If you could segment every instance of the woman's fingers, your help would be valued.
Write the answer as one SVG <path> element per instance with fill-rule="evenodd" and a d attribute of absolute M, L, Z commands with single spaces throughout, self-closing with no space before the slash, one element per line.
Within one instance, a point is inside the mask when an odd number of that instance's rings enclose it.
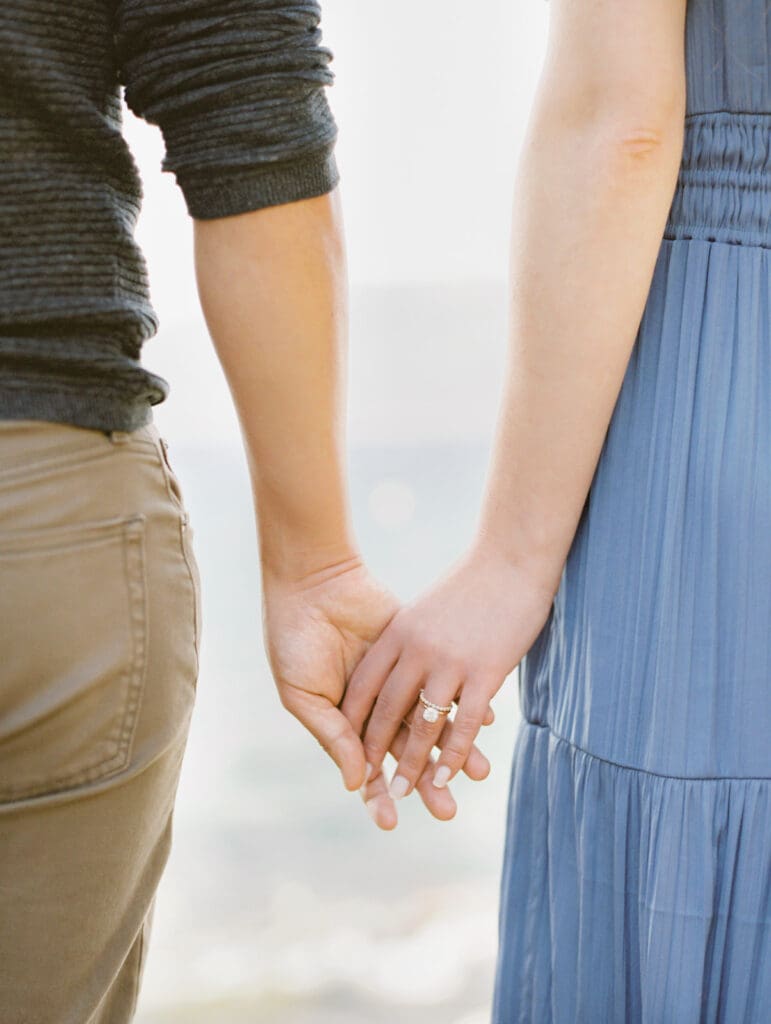
<path fill-rule="evenodd" d="M 402 724 L 403 719 L 414 706 L 421 686 L 420 671 L 416 663 L 406 657 L 402 657 L 389 676 L 378 696 L 362 737 L 364 751 L 367 762 L 377 767 L 381 764 Z M 422 762 L 416 766 L 409 786 L 396 774 L 392 780 L 390 786 L 391 795 L 398 799 L 403 796 L 416 781 L 441 732 L 444 723 L 441 715 L 437 715 L 435 720 L 429 720 L 417 713 L 411 716 L 408 747 L 413 748 L 419 745 L 423 752 Z M 449 704 L 457 693 L 459 680 L 452 675 L 441 676 L 437 674 L 426 683 L 426 699 L 441 705 Z"/>
<path fill-rule="evenodd" d="M 437 759 L 433 777 L 433 786 L 441 788 L 462 768 L 466 765 L 474 749 L 474 741 L 489 712 L 489 689 L 478 682 L 467 681 L 462 690 L 455 715 L 452 721 L 447 723 L 447 735 L 443 739 L 441 751 Z M 396 770 L 402 772 L 402 763 L 405 759 L 404 754 Z M 482 778 L 486 777 L 490 767 L 488 762 L 486 771 Z"/>
<path fill-rule="evenodd" d="M 361 795 L 373 820 L 382 830 L 390 830 L 394 828 L 398 820 L 396 805 L 389 793 L 385 774 L 381 770 L 361 788 Z M 448 786 L 440 789 L 432 785 L 433 773 L 433 760 L 428 765 L 416 788 L 427 810 L 438 820 L 448 820 L 455 816 L 457 806 Z M 403 724 L 389 751 L 395 758 L 399 758 L 408 740 L 409 728 Z"/>
<path fill-rule="evenodd" d="M 458 737 L 453 741 L 453 721 L 442 714 L 436 723 L 427 723 L 422 716 L 423 706 L 418 700 L 407 717 L 403 718 L 399 733 L 389 748 L 394 757 L 400 758 L 407 743 L 416 730 L 425 737 L 424 746 L 427 750 L 424 764 L 434 763 L 429 758 L 432 747 L 442 749 L 449 743 L 458 742 Z M 489 761 L 479 748 L 472 742 L 464 762 L 460 767 L 471 780 L 480 781 L 488 777 L 491 767 Z M 368 764 L 374 764 L 381 752 L 368 747 L 365 738 L 364 749 Z M 493 708 L 488 704 L 481 724 L 491 724 L 494 720 Z M 403 795 L 400 791 L 403 784 L 397 782 L 395 789 L 388 788 L 388 793 L 398 799 Z M 410 789 L 420 772 L 416 769 L 411 780 Z M 404 732 L 403 725 L 409 725 L 410 734 Z M 377 770 L 382 776 L 382 758 Z M 397 753 L 394 744 L 398 744 L 399 748 Z M 393 777 L 399 774 L 398 768 Z M 366 724 L 368 729 L 369 719 Z"/>
<path fill-rule="evenodd" d="M 437 788 L 445 785 L 448 779 L 465 765 L 472 752 L 474 741 L 488 712 L 489 702 L 486 692 L 479 686 L 468 683 L 462 689 L 456 713 L 452 721 L 443 720 L 441 749 L 433 776 L 433 783 Z M 422 718 L 422 705 L 418 705 L 412 718 L 410 738 L 399 760 L 390 788 L 391 795 L 397 799 L 409 792 L 424 769 L 432 746 L 437 741 L 432 738 Z M 475 756 L 471 769 L 483 772 L 482 779 L 489 773 L 489 766 L 479 762 L 479 757 Z M 435 692 L 442 693 L 440 685 L 436 684 Z M 429 679 L 426 692 L 434 681 Z"/>
<path fill-rule="evenodd" d="M 388 782 L 381 767 L 361 788 L 361 795 L 374 822 L 383 830 L 392 830 L 398 824 L 398 814 L 396 804 L 388 791 Z M 447 785 L 437 788 L 433 783 L 436 761 L 430 757 L 415 787 L 429 813 L 439 820 L 450 820 L 457 812 L 457 805 Z M 476 781 L 484 779 L 490 772 L 490 762 L 476 745 L 472 745 L 462 769 L 469 778 Z M 409 738 L 409 727 L 404 721 L 389 751 L 397 760 L 402 757 Z M 436 744 L 441 749 L 450 738 L 453 722 L 446 720 Z M 492 721 L 494 714 L 489 706 L 484 721 Z"/>
<path fill-rule="evenodd" d="M 397 662 L 399 655 L 399 648 L 393 636 L 393 632 L 388 626 L 378 639 L 369 649 L 356 666 L 347 684 L 343 698 L 338 706 L 350 723 L 357 735 L 361 736 L 365 723 L 386 680 Z"/>
<path fill-rule="evenodd" d="M 489 775 L 491 768 L 490 762 L 477 745 L 472 745 L 462 769 L 469 778 L 474 781 L 482 781 Z M 453 722 L 447 719 L 439 739 L 435 745 L 442 750 L 450 740 Z"/>

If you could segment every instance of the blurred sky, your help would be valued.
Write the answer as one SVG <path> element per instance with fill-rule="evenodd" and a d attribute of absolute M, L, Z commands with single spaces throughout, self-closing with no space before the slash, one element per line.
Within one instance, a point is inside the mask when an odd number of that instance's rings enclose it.
<path fill-rule="evenodd" d="M 387 6 L 356 0 L 324 0 L 322 26 L 324 43 L 333 51 L 336 82 L 327 92 L 340 129 L 336 153 L 340 168 L 353 306 L 352 354 L 353 380 L 349 410 L 351 441 L 447 438 L 458 430 L 455 395 L 428 419 L 420 409 L 425 381 L 414 375 L 410 357 L 417 342 L 432 348 L 437 360 L 456 359 L 457 381 L 470 374 L 464 435 L 488 436 L 495 408 L 488 385 L 497 378 L 503 334 L 510 206 L 516 158 L 545 48 L 549 5 L 543 0 L 517 4 L 502 0 L 471 4 L 464 0 L 392 0 Z M 159 334 L 144 345 L 142 362 L 171 382 L 171 395 L 154 413 L 169 437 L 228 444 L 239 434 L 225 382 L 202 321 L 193 275 L 192 225 L 172 173 L 160 173 L 163 145 L 159 129 L 138 120 L 124 107 L 125 133 L 140 168 L 144 190 L 143 208 L 136 234 L 147 258 L 152 300 L 161 321 Z M 394 395 L 376 385 L 386 354 L 390 371 L 404 381 L 398 420 L 394 421 Z M 394 310 L 391 295 L 395 288 L 406 296 Z M 468 298 L 453 293 L 465 288 Z"/>
<path fill-rule="evenodd" d="M 353 283 L 393 283 L 501 278 L 505 273 L 510 195 L 515 158 L 543 55 L 548 8 L 544 0 L 515 4 L 507 0 L 487 0 L 481 5 L 460 0 L 392 0 L 387 6 L 352 0 L 324 0 L 322 26 L 324 43 L 333 50 L 336 82 L 327 92 L 339 125 L 338 159 L 341 171 L 350 259 L 350 276 Z M 141 168 L 151 218 L 143 217 L 140 235 L 150 254 L 169 250 L 169 226 L 183 262 L 187 260 L 186 236 L 176 237 L 182 202 L 171 174 L 159 174 L 162 146 L 158 129 L 145 126 L 126 113 L 126 132 Z M 172 308 L 175 298 L 187 298 L 186 281 L 178 263 L 155 262 L 152 278 L 153 291 L 164 312 Z"/>

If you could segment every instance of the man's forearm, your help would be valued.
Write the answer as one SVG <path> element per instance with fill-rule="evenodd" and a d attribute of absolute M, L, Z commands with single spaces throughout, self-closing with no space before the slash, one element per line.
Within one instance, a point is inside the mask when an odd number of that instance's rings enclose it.
<path fill-rule="evenodd" d="M 322 572 L 350 558 L 357 550 L 349 517 L 345 475 L 344 427 L 345 357 L 347 321 L 347 284 L 340 200 L 337 190 L 322 196 L 224 218 L 194 221 L 196 273 L 202 308 L 238 414 L 247 454 L 257 514 L 260 548 L 264 569 L 296 578 Z"/>
<path fill-rule="evenodd" d="M 501 416 L 480 525 L 480 543 L 490 543 L 514 563 L 533 565 L 546 586 L 555 591 L 585 501 L 642 316 L 676 180 L 682 145 L 682 115 L 675 101 L 672 112 L 658 120 L 603 121 L 601 117 L 573 120 L 548 99 L 548 91 L 534 111 L 518 168 L 512 232 L 509 361 Z"/>

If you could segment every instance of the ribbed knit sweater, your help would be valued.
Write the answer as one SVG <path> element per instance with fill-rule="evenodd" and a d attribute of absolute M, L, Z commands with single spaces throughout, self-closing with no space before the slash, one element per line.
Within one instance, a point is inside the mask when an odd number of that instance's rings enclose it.
<path fill-rule="evenodd" d="M 161 129 L 166 149 L 161 169 L 173 172 L 192 218 L 222 217 L 322 194 L 338 182 L 333 149 L 337 130 L 323 88 L 331 82 L 330 51 L 321 45 L 317 0 L 4 0 L 0 6 L 0 419 L 43 419 L 103 430 L 132 430 L 152 420 L 152 407 L 169 396 L 170 383 L 141 365 L 141 346 L 160 326 L 150 301 L 146 263 L 133 235 L 143 195 L 138 170 L 122 134 L 121 87 L 130 110 Z"/>

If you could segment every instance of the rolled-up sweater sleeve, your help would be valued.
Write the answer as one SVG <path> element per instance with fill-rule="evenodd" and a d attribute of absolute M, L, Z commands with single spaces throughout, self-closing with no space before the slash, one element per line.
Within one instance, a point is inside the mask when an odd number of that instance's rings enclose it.
<path fill-rule="evenodd" d="M 161 169 L 174 173 L 191 216 L 204 219 L 225 216 L 323 194 L 337 185 L 338 173 L 334 153 L 337 129 L 325 92 L 332 79 L 330 51 L 321 44 L 320 8 L 316 0 L 118 0 L 115 10 L 115 42 L 118 73 L 128 107 L 141 118 L 160 127 L 166 147 Z"/>

